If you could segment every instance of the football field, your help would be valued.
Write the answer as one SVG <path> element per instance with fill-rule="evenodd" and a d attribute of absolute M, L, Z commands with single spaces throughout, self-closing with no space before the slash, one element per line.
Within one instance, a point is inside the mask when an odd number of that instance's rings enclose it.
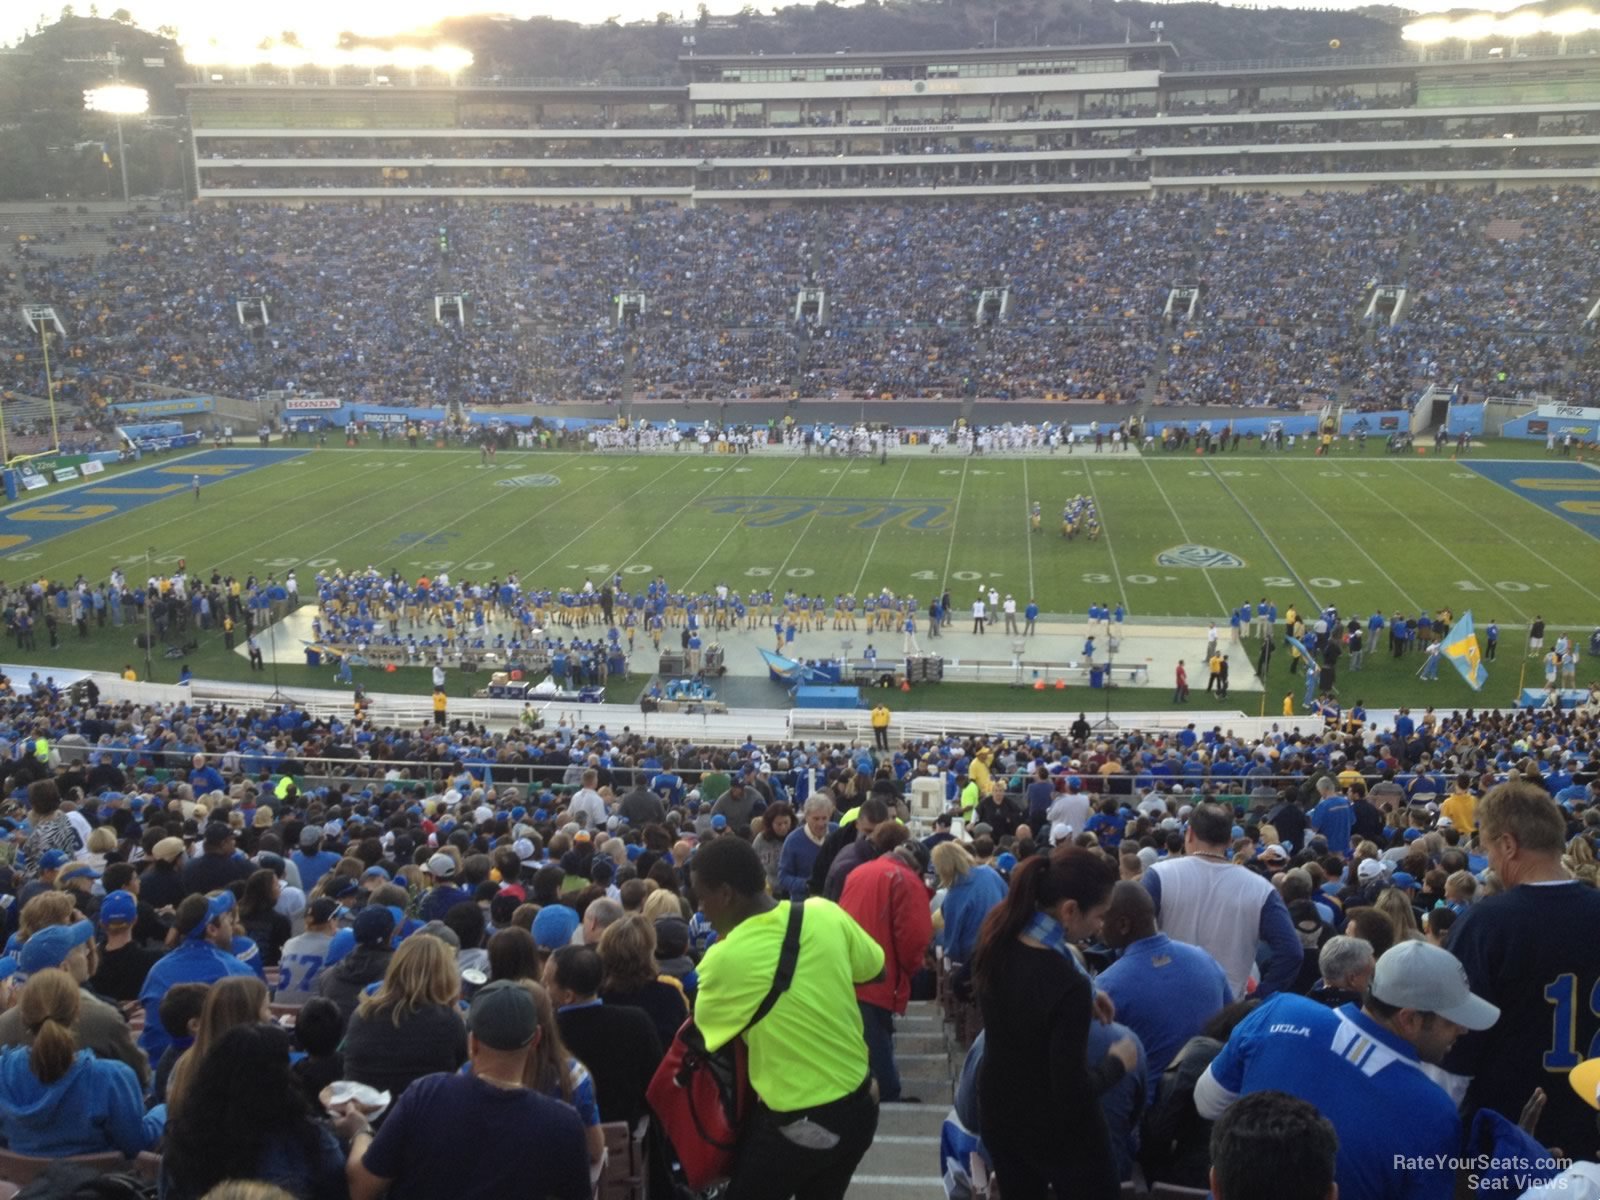
<path fill-rule="evenodd" d="M 296 570 L 308 599 L 316 572 L 373 568 L 412 577 L 448 570 L 453 581 L 518 574 L 525 587 L 560 589 L 620 572 L 625 582 L 663 576 L 676 589 L 864 594 L 886 588 L 922 601 L 948 588 L 960 615 L 982 587 L 1036 601 L 1043 613 L 1081 616 L 1092 601 L 1125 606 L 1132 620 L 1217 618 L 1266 595 L 1280 607 L 1336 604 L 1343 615 L 1473 609 L 1480 630 L 1493 619 L 1509 632 L 1537 618 L 1587 634 L 1600 620 L 1600 469 L 1575 460 L 1495 457 L 1492 445 L 1472 461 L 1350 453 L 1332 458 L 1249 450 L 1211 456 L 1066 453 L 1012 458 L 896 453 L 885 463 L 768 452 L 749 456 L 504 452 L 487 465 L 476 450 L 334 449 L 204 450 L 20 500 L 0 512 L 0 557 L 18 575 L 98 583 L 117 565 L 139 580 L 151 569 L 262 576 Z M 1095 502 L 1103 532 L 1068 541 L 1060 534 L 1062 507 L 1078 494 Z M 73 665 L 108 665 L 87 645 L 68 642 Z M 1029 507 L 1042 507 L 1042 530 L 1030 532 Z"/>

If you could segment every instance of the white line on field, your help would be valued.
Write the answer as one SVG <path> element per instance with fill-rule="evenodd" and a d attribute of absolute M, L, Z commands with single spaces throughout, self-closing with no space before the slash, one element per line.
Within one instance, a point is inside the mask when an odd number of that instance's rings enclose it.
<path fill-rule="evenodd" d="M 683 584 L 686 592 L 694 580 L 713 560 L 734 532 L 741 528 L 741 523 L 736 519 L 713 549 Z M 783 471 L 779 473 L 761 494 L 768 495 L 800 459 L 796 457 L 791 459 Z"/>
<path fill-rule="evenodd" d="M 1187 533 L 1182 521 L 1151 466 L 1148 458 L 1140 459 L 1146 467 L 1151 479 L 1173 517 L 1179 532 L 1187 544 L 1193 541 Z M 1227 605 L 1223 600 L 1209 569 L 1200 568 L 1218 602 L 1220 614 L 1227 611 Z"/>
<path fill-rule="evenodd" d="M 666 470 L 646 481 L 604 512 L 595 520 L 540 562 L 525 572 L 519 572 L 519 578 L 533 578 L 542 567 L 556 558 L 571 545 L 580 541 L 592 530 L 603 523 L 618 509 L 623 507 L 645 490 L 664 479 L 675 471 L 685 462 L 693 461 L 692 457 L 685 457 Z M 628 556 L 617 563 L 615 569 L 618 573 L 629 564 L 632 556 Z M 723 478 L 723 474 L 719 473 L 713 477 L 710 487 Z"/>
<path fill-rule="evenodd" d="M 949 579 L 962 498 L 970 460 L 970 455 L 964 458 L 962 472 L 956 500 L 952 510 L 950 536 L 946 561 L 940 584 L 941 595 L 948 590 Z"/>
<path fill-rule="evenodd" d="M 860 594 L 862 583 L 884 526 L 880 525 L 875 531 L 867 553 L 863 560 L 860 572 L 850 595 L 854 596 Z M 891 500 L 896 497 L 909 469 L 911 461 L 908 457 L 903 465 L 902 471 L 893 490 L 890 495 Z"/>
<path fill-rule="evenodd" d="M 1359 540 L 1353 536 L 1330 514 L 1324 509 L 1302 488 L 1274 465 L 1273 472 L 1285 483 L 1294 490 L 1355 548 L 1399 594 L 1410 608 L 1421 611 L 1422 607 L 1384 568 L 1361 544 Z"/>
<path fill-rule="evenodd" d="M 1028 476 L 1028 464 L 1025 458 L 1023 462 L 1024 518 L 1023 524 L 1027 549 L 1028 577 L 1028 595 L 1031 603 L 1035 595 L 1035 581 L 1032 548 L 1032 539 L 1034 535 L 1031 519 L 1031 505 L 1033 501 Z"/>
<path fill-rule="evenodd" d="M 1402 509 L 1393 504 L 1359 478 L 1350 475 L 1352 482 L 1399 516 L 1426 539 L 1431 542 L 1467 572 L 1484 584 L 1488 591 L 1498 596 L 1526 622 L 1528 615 L 1509 595 L 1497 589 L 1483 576 L 1474 570 L 1445 545 L 1432 535 L 1424 526 L 1413 519 Z"/>
<path fill-rule="evenodd" d="M 546 505 L 536 510 L 523 520 L 502 533 L 469 555 L 463 555 L 462 561 L 481 561 L 488 550 L 521 530 L 533 520 L 575 496 L 593 484 L 610 477 L 603 473 L 593 472 L 589 479 Z M 446 529 L 457 523 L 453 521 Z M 494 481 L 497 487 L 499 481 Z"/>
<path fill-rule="evenodd" d="M 1521 548 L 1542 562 L 1593 599 L 1600 602 L 1600 595 L 1577 580 L 1563 570 L 1555 563 L 1524 543 Z M 1417 477 L 1428 486 L 1456 503 L 1458 499 L 1426 478 L 1423 473 L 1417 472 Z M 1525 497 L 1516 496 L 1545 516 L 1556 516 Z M 1479 476 L 1485 482 L 1502 491 L 1510 492 L 1487 476 Z"/>
<path fill-rule="evenodd" d="M 1124 609 L 1131 611 L 1125 581 L 1119 569 L 1106 511 L 1099 502 L 1098 495 L 1093 482 L 1093 473 L 1091 465 L 1086 460 L 1084 470 L 1090 494 L 1111 561 L 1114 576 L 1116 580 Z M 1081 611 L 1086 606 L 1080 604 L 1078 607 Z"/>
<path fill-rule="evenodd" d="M 774 578 L 781 578 L 795 552 L 803 542 L 824 506 L 820 504 L 814 508 L 801 533 L 792 545 L 788 553 L 774 574 Z M 823 501 L 830 499 L 849 473 L 856 460 L 852 458 L 840 460 L 844 465 L 840 467 L 838 476 Z"/>

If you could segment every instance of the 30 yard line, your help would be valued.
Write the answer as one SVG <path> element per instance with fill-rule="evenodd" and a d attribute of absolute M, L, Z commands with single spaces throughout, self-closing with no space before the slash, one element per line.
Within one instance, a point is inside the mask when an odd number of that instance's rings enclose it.
<path fill-rule="evenodd" d="M 1520 548 L 1538 559 L 1593 599 L 1600 602 L 1600 595 L 1569 575 L 1556 564 L 1524 543 Z M 1420 472 L 1408 472 L 1453 502 L 1458 499 L 1427 478 L 1426 471 Z M 1510 492 L 1485 476 L 1476 477 L 1500 491 Z M 1550 516 L 1548 512 L 1525 498 L 1518 496 L 1543 515 Z"/>
<path fill-rule="evenodd" d="M 1389 583 L 1407 603 L 1410 607 L 1421 611 L 1421 607 L 1417 602 L 1351 534 L 1346 530 L 1303 489 L 1274 465 L 1272 469 L 1281 480 L 1296 491 L 1309 504 L 1359 552 Z"/>
<path fill-rule="evenodd" d="M 959 516 L 970 459 L 970 455 L 963 459 L 962 473 L 958 487 L 958 492 L 951 519 L 950 541 L 947 550 L 947 557 L 940 584 L 941 595 L 948 590 L 948 585 Z"/>
<path fill-rule="evenodd" d="M 862 583 L 884 526 L 880 525 L 875 532 L 867 553 L 863 560 L 860 572 L 850 594 L 859 597 Z M 897 495 L 909 469 L 911 458 L 906 458 L 901 473 L 889 498 L 894 499 Z"/>
<path fill-rule="evenodd" d="M 741 521 L 735 520 L 730 525 L 728 530 L 702 562 L 684 583 L 684 590 L 687 591 L 695 579 L 716 557 L 729 538 L 741 527 Z M 784 468 L 763 491 L 761 495 L 770 495 L 777 485 L 800 460 L 800 457 L 792 457 Z"/>
<path fill-rule="evenodd" d="M 1485 585 L 1487 591 L 1499 597 L 1526 622 L 1528 614 L 1505 593 L 1496 588 L 1483 576 L 1474 570 L 1420 524 L 1352 473 L 1348 477 L 1359 487 L 1371 495 L 1404 520 L 1426 539 L 1431 542 L 1466 571 Z"/>
<path fill-rule="evenodd" d="M 1151 465 L 1150 460 L 1140 455 L 1141 460 L 1145 466 L 1156 488 L 1173 517 L 1179 531 L 1185 542 L 1192 542 L 1176 509 L 1172 504 Z M 1202 574 L 1206 579 L 1219 605 L 1219 612 L 1225 612 L 1227 608 L 1208 568 L 1201 568 Z"/>
<path fill-rule="evenodd" d="M 1106 512 L 1099 502 L 1097 492 L 1093 483 L 1093 474 L 1089 464 L 1085 462 L 1084 469 L 1090 494 L 1111 561 L 1112 566 L 1124 609 L 1131 612 L 1125 581 L 1118 567 L 1114 546 L 1109 530 Z"/>

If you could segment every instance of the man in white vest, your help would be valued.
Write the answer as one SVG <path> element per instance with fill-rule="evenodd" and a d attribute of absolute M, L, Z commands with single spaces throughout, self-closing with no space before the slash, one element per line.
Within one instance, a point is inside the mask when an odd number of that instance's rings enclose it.
<path fill-rule="evenodd" d="M 1219 804 L 1198 804 L 1189 815 L 1182 855 L 1155 863 L 1144 873 L 1143 881 L 1154 899 L 1160 930 L 1174 939 L 1204 948 L 1223 968 L 1234 996 L 1245 996 L 1259 944 L 1265 942 L 1270 953 L 1255 993 L 1263 997 L 1293 985 L 1304 953 L 1301 942 L 1283 900 L 1269 881 L 1226 857 L 1233 829 L 1233 813 Z"/>

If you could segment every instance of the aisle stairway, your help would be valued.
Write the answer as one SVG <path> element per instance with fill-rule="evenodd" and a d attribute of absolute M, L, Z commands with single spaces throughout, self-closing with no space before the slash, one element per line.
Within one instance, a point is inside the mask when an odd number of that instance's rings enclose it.
<path fill-rule="evenodd" d="M 904 1095 L 919 1097 L 921 1104 L 897 1103 L 882 1107 L 876 1139 L 857 1170 L 847 1200 L 937 1200 L 944 1195 L 939 1170 L 939 1139 L 941 1125 L 952 1101 L 954 1084 L 965 1053 L 948 1029 L 936 1001 L 916 1001 L 896 1024 L 896 1053 Z"/>

